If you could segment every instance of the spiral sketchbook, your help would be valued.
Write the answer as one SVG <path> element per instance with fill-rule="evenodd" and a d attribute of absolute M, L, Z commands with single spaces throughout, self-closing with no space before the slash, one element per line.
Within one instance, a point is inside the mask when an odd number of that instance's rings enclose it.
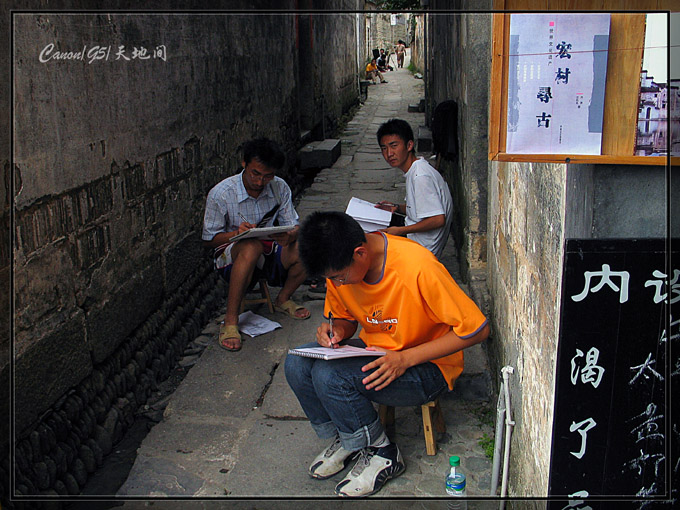
<path fill-rule="evenodd" d="M 284 233 L 294 229 L 296 225 L 287 225 L 285 226 L 277 226 L 263 227 L 253 228 L 243 232 L 231 238 L 229 242 L 234 242 L 239 240 L 251 238 L 266 238 L 273 234 Z"/>
<path fill-rule="evenodd" d="M 344 345 L 333 349 L 326 347 L 316 347 L 289 349 L 288 353 L 291 354 L 300 356 L 327 360 L 361 356 L 381 356 L 386 353 L 382 351 L 371 351 L 364 348 L 361 348 L 348 345 Z"/>

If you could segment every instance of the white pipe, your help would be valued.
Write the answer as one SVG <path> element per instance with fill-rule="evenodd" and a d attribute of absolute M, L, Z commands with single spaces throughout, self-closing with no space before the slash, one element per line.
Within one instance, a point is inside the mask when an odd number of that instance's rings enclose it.
<path fill-rule="evenodd" d="M 516 423 L 512 420 L 510 394 L 509 391 L 509 378 L 510 374 L 514 373 L 514 369 L 510 366 L 505 366 L 501 371 L 503 376 L 506 408 L 506 422 L 503 469 L 503 476 L 501 488 L 501 498 L 505 498 L 507 495 L 507 489 L 508 469 L 510 450 L 510 441 L 512 433 L 512 428 Z M 500 510 L 503 510 L 505 505 L 505 500 L 501 499 L 500 508 Z"/>
<path fill-rule="evenodd" d="M 497 494 L 501 457 L 502 453 L 503 433 L 503 423 L 505 415 L 504 384 L 501 380 L 498 397 L 497 408 L 497 415 L 495 431 L 494 448 L 492 474 L 491 483 L 490 496 L 496 496 Z"/>

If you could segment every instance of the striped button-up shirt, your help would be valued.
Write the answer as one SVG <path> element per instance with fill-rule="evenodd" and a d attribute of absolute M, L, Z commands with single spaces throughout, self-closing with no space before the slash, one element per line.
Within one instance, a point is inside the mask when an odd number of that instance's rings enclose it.
<path fill-rule="evenodd" d="M 250 196 L 247 192 L 243 183 L 243 171 L 220 182 L 210 190 L 206 202 L 202 234 L 202 240 L 211 241 L 218 233 L 235 231 L 243 220 L 239 214 L 243 215 L 249 223 L 257 224 L 278 202 L 280 207 L 264 226 L 272 226 L 277 218 L 279 225 L 297 225 L 299 217 L 292 204 L 292 194 L 290 188 L 284 180 L 277 176 L 265 186 L 263 190 L 257 198 Z"/>

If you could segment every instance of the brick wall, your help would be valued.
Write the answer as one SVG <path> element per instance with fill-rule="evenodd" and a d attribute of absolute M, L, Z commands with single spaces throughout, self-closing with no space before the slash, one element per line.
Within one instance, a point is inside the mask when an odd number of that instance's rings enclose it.
<path fill-rule="evenodd" d="M 300 145 L 297 78 L 296 18 L 289 14 L 87 14 L 30 14 L 17 15 L 14 26 L 15 64 L 14 142 L 15 208 L 14 248 L 16 433 L 28 429 L 53 402 L 90 373 L 207 259 L 199 239 L 205 196 L 215 183 L 240 169 L 240 144 L 253 136 L 267 136 L 279 141 L 287 151 L 289 164 L 282 174 L 296 190 L 295 154 Z M 315 101 L 320 105 L 322 93 L 328 129 L 357 99 L 355 52 L 329 57 L 324 50 L 315 55 Z M 354 47 L 356 39 L 354 14 L 315 19 L 313 35 L 316 48 Z M 57 51 L 80 51 L 83 46 L 112 46 L 108 60 L 52 60 L 39 62 L 40 51 L 53 42 Z M 132 59 L 133 48 L 144 46 L 152 55 L 148 60 Z M 114 59 L 120 45 L 131 60 Z M 153 54 L 160 45 L 165 47 L 165 60 Z M 294 8 L 293 1 L 276 8 Z M 321 123 L 320 107 L 315 122 Z"/>

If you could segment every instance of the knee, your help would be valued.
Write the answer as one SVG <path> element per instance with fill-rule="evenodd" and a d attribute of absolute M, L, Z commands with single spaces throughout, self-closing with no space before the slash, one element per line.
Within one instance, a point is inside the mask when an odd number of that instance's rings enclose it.
<path fill-rule="evenodd" d="M 305 375 L 306 370 L 304 366 L 306 359 L 299 356 L 288 354 L 285 359 L 284 364 L 284 373 L 287 381 L 290 387 L 293 388 L 299 387 L 301 381 L 309 377 Z"/>
<path fill-rule="evenodd" d="M 235 261 L 255 263 L 263 252 L 262 244 L 257 239 L 249 239 L 238 242 L 238 249 L 235 254 L 231 251 Z"/>
<path fill-rule="evenodd" d="M 324 362 L 326 363 L 316 363 L 312 370 L 311 375 L 314 387 L 319 394 L 332 393 L 337 389 L 346 386 L 347 382 L 343 372 L 335 369 L 335 363 Z M 345 388 L 345 393 L 347 389 Z"/>

